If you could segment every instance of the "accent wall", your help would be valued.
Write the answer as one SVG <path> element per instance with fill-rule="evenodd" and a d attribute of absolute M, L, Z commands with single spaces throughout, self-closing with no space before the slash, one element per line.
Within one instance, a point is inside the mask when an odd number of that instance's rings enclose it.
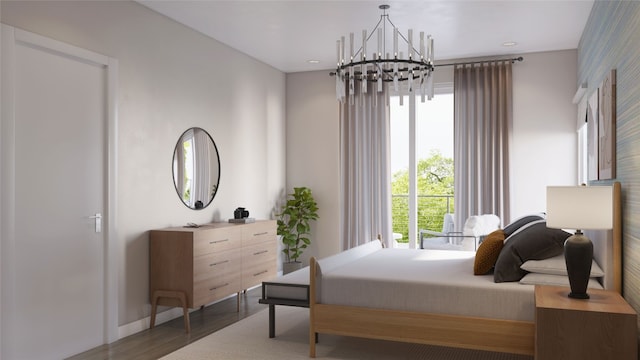
<path fill-rule="evenodd" d="M 615 180 L 620 182 L 622 187 L 623 251 L 623 297 L 640 313 L 640 183 L 638 177 L 640 170 L 640 1 L 595 1 L 594 5 L 582 36 L 578 50 L 578 85 L 587 82 L 588 86 L 586 97 L 590 96 L 611 69 L 617 69 L 617 96 L 616 103 L 617 119 L 616 134 L 617 170 Z"/>

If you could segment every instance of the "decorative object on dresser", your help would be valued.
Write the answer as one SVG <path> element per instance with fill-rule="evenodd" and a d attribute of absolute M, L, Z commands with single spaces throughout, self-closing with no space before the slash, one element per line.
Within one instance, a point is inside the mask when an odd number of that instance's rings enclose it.
<path fill-rule="evenodd" d="M 185 310 L 185 328 L 189 333 L 188 314 L 187 309 L 201 307 L 220 299 L 236 294 L 239 308 L 240 292 L 274 278 L 277 272 L 277 255 L 276 222 L 272 220 L 260 220 L 246 224 L 218 223 L 205 224 L 196 228 L 178 227 L 150 231 L 149 242 L 150 281 L 149 288 L 152 306 L 151 327 L 154 325 L 157 305 L 180 306 Z"/>
<path fill-rule="evenodd" d="M 249 215 L 249 211 L 247 210 L 243 207 L 238 207 L 234 212 L 234 218 L 229 220 L 230 223 L 251 223 L 255 222 L 255 218 L 250 218 Z"/>
<path fill-rule="evenodd" d="M 565 241 L 564 251 L 571 291 L 568 297 L 588 300 L 589 296 L 586 291 L 590 275 L 593 258 L 593 245 L 589 238 L 583 234 L 582 230 L 612 229 L 613 225 L 613 186 L 548 186 L 547 191 L 547 226 L 553 228 L 561 228 L 576 229 L 576 233 Z"/>
<path fill-rule="evenodd" d="M 311 242 L 309 235 L 311 231 L 310 224 L 310 220 L 318 220 L 318 207 L 310 189 L 306 187 L 295 187 L 293 194 L 288 194 L 286 202 L 282 207 L 278 215 L 277 226 L 277 235 L 282 236 L 282 241 L 285 247 L 283 251 L 285 258 L 283 265 L 283 272 L 286 273 L 297 270 L 301 268 L 302 263 L 298 261 L 299 257 Z"/>

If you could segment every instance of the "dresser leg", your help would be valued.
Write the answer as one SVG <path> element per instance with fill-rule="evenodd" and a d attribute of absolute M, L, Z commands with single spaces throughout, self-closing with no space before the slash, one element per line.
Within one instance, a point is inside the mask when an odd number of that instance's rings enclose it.
<path fill-rule="evenodd" d="M 178 291 L 154 290 L 152 297 L 152 309 L 150 323 L 150 328 L 153 328 L 155 324 L 155 320 L 156 316 L 158 299 L 161 298 L 173 298 L 179 300 L 182 308 L 183 308 L 183 314 L 186 333 L 190 333 L 190 322 L 186 296 L 184 292 Z"/>
<path fill-rule="evenodd" d="M 155 325 L 156 316 L 157 308 L 157 301 L 158 297 L 157 295 L 157 291 L 154 291 L 152 298 L 152 305 L 150 319 L 150 329 L 153 329 Z"/>

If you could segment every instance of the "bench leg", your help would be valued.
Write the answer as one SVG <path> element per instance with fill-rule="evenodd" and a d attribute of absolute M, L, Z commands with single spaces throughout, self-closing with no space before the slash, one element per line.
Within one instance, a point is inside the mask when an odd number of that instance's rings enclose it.
<path fill-rule="evenodd" d="M 274 338 L 275 336 L 275 305 L 271 304 L 269 304 L 269 338 Z"/>

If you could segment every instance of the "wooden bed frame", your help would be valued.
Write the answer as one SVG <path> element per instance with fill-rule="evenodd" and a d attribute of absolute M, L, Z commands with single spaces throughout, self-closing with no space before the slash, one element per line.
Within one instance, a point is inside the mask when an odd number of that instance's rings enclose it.
<path fill-rule="evenodd" d="M 519 321 L 402 311 L 326 304 L 316 302 L 316 277 L 318 268 L 316 258 L 310 258 L 310 330 L 309 335 L 310 357 L 316 357 L 316 347 L 317 335 L 321 333 L 433 345 L 529 355 L 534 355 L 535 322 Z M 613 185 L 614 201 L 614 228 L 611 232 L 613 261 L 607 270 L 613 272 L 613 284 L 607 288 L 621 294 L 621 260 L 622 248 L 620 183 L 616 181 Z"/>

